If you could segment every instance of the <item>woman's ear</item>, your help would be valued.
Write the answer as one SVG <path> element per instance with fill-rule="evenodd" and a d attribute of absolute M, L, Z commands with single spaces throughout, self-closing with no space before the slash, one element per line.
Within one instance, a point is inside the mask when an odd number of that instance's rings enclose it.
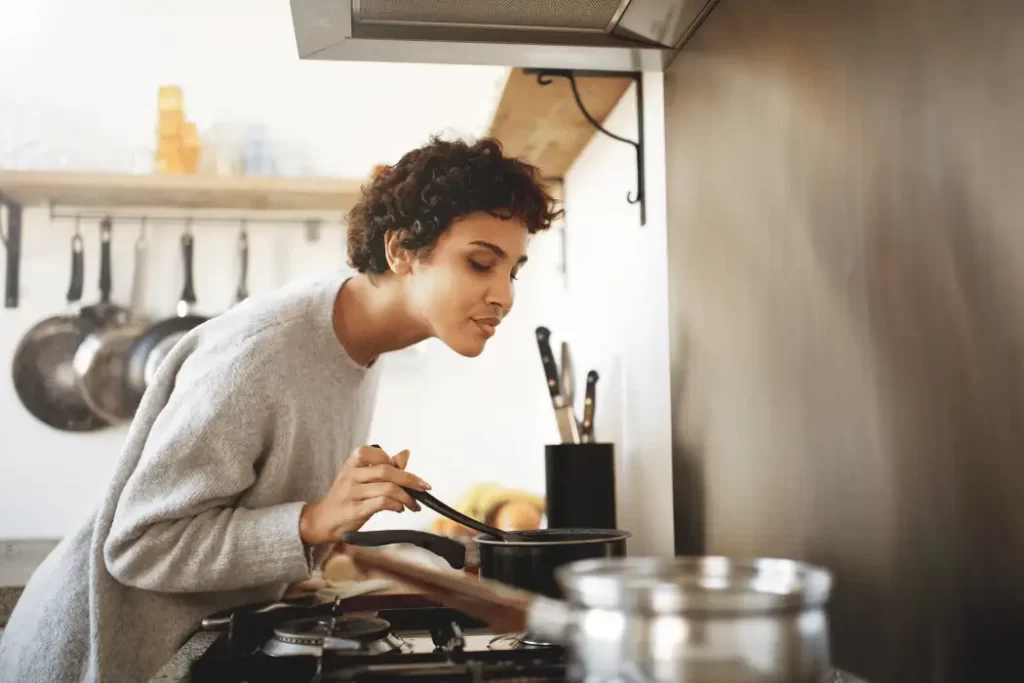
<path fill-rule="evenodd" d="M 399 230 L 391 230 L 386 233 L 385 238 L 385 248 L 389 269 L 394 273 L 398 275 L 403 275 L 409 273 L 411 269 L 411 262 L 413 255 L 411 251 L 401 246 L 401 235 Z"/>

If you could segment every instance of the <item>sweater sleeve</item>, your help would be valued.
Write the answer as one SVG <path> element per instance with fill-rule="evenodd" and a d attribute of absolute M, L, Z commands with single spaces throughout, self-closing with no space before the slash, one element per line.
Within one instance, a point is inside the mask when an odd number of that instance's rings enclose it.
<path fill-rule="evenodd" d="M 261 585 L 299 581 L 311 576 L 310 555 L 298 535 L 299 517 L 304 503 L 300 501 L 254 509 L 238 506 L 241 495 L 257 481 L 260 460 L 267 449 L 275 412 L 264 372 L 241 352 L 186 359 L 174 379 L 174 387 L 151 427 L 139 461 L 121 493 L 104 548 L 105 563 L 112 576 L 124 585 L 155 591 L 183 593 L 232 590 Z"/>

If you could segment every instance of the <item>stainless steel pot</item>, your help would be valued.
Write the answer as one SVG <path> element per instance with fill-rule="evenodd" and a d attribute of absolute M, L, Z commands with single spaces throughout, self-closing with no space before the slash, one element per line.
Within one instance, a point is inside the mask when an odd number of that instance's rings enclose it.
<path fill-rule="evenodd" d="M 831 593 L 831 575 L 823 569 L 784 559 L 759 559 L 741 562 L 722 557 L 694 557 L 690 558 L 606 558 L 580 561 L 558 568 L 556 575 L 570 609 L 565 611 L 564 603 L 543 601 L 534 606 L 528 618 L 530 631 L 568 645 L 571 653 L 571 679 L 588 683 L 826 683 L 831 680 L 830 645 L 825 605 Z"/>

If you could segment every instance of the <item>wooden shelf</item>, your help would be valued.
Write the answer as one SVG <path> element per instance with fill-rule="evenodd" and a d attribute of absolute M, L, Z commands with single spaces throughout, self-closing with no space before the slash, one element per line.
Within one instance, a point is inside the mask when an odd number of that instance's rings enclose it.
<path fill-rule="evenodd" d="M 160 207 L 164 208 L 302 211 L 347 211 L 359 197 L 362 179 L 273 177 L 246 176 L 233 177 L 163 174 L 125 174 L 78 172 L 24 171 L 0 171 L 0 195 L 26 208 L 45 204 L 88 207 Z"/>
<path fill-rule="evenodd" d="M 489 134 L 501 141 L 506 153 L 519 157 L 539 167 L 547 178 L 562 178 L 597 131 L 585 118 L 576 104 L 569 83 L 564 79 L 555 79 L 551 84 L 542 86 L 538 83 L 536 74 L 529 74 L 518 68 L 512 70 L 507 81 L 490 127 Z M 581 74 L 576 77 L 581 100 L 589 112 L 599 123 L 603 122 L 633 81 L 630 77 L 591 77 Z"/>

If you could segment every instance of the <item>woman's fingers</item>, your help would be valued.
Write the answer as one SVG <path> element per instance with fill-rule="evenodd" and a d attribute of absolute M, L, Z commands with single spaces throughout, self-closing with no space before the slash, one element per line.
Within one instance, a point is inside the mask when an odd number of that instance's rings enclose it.
<path fill-rule="evenodd" d="M 405 490 L 395 483 L 387 482 L 371 482 L 359 486 L 355 494 L 355 500 L 366 500 L 385 496 L 398 501 L 403 505 L 414 511 L 418 511 L 421 509 L 419 503 L 412 498 Z"/>
<path fill-rule="evenodd" d="M 392 463 L 397 469 L 405 470 L 409 459 L 410 454 L 409 450 L 403 450 L 391 458 Z"/>
<path fill-rule="evenodd" d="M 390 464 L 383 464 L 355 468 L 352 472 L 353 479 L 359 483 L 388 482 L 422 491 L 430 490 L 430 485 L 415 475 L 397 468 Z"/>
<path fill-rule="evenodd" d="M 391 458 L 380 448 L 373 446 L 364 446 L 356 449 L 346 461 L 344 465 L 352 467 L 362 467 L 383 464 L 391 465 Z"/>
<path fill-rule="evenodd" d="M 404 508 L 402 504 L 396 500 L 387 496 L 379 496 L 377 497 L 368 499 L 357 503 L 358 508 L 361 517 L 368 518 L 378 512 L 385 510 L 390 510 L 396 512 L 402 512 Z"/>

